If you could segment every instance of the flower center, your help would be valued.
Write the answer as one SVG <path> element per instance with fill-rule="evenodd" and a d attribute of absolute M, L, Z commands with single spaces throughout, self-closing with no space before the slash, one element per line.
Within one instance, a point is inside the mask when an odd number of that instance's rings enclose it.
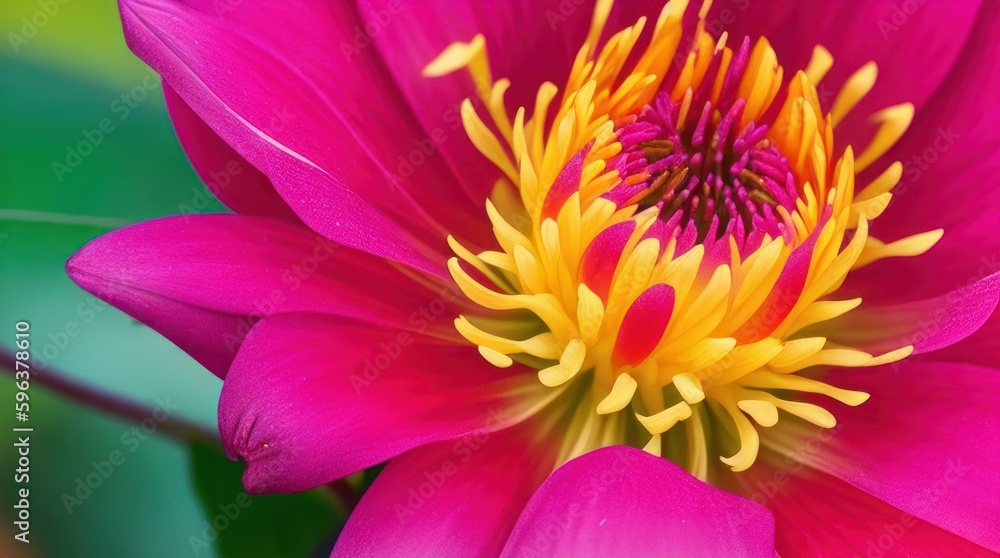
<path fill-rule="evenodd" d="M 462 108 L 463 123 L 472 143 L 501 172 L 486 207 L 499 247 L 474 254 L 453 237 L 448 240 L 456 254 L 448 268 L 466 297 L 491 312 L 459 317 L 455 327 L 493 366 L 510 367 L 515 361 L 536 370 L 541 384 L 554 391 L 544 412 L 562 441 L 559 462 L 608 444 L 631 444 L 680 463 L 702 479 L 708 475 L 711 453 L 736 472 L 754 463 L 761 442 L 757 427 L 773 427 L 781 417 L 829 428 L 837 423 L 831 411 L 803 400 L 802 394 L 819 394 L 849 406 L 863 403 L 869 394 L 839 389 L 800 372 L 823 366 L 874 366 L 907 357 L 912 346 L 878 356 L 830 341 L 825 323 L 857 307 L 861 300 L 838 300 L 834 294 L 850 270 L 884 257 L 918 255 L 940 238 L 938 231 L 886 244 L 868 236 L 868 223 L 885 209 L 902 169 L 897 162 L 856 194 L 855 177 L 898 141 L 913 117 L 912 104 L 890 107 L 872 116 L 879 128 L 862 152 L 834 147 L 834 129 L 875 84 L 875 64 L 868 64 L 848 79 L 829 108 L 821 105 L 816 88 L 832 64 L 830 53 L 818 46 L 808 67 L 787 80 L 768 41 L 745 39 L 735 51 L 704 31 L 710 2 L 703 3 L 696 26 L 684 30 L 685 0 L 665 4 L 643 52 L 634 52 L 647 20 L 620 31 L 597 48 L 612 2 L 599 0 L 588 37 L 577 55 L 561 98 L 555 84 L 542 84 L 531 112 L 521 106 L 512 117 L 503 101 L 508 79 L 492 80 L 483 37 L 452 45 L 424 70 L 429 77 L 468 68 L 492 121 L 487 126 L 467 99 Z"/>
<path fill-rule="evenodd" d="M 733 235 L 744 253 L 759 248 L 763 234 L 779 238 L 794 229 L 787 219 L 794 210 L 798 195 L 794 178 L 783 155 L 768 141 L 768 127 L 752 124 L 742 128 L 738 126 L 746 103 L 745 99 L 725 100 L 718 108 L 710 101 L 704 101 L 700 110 L 692 111 L 690 104 L 673 102 L 667 94 L 661 92 L 650 106 L 646 107 L 634 122 L 615 131 L 624 150 L 617 165 L 624 181 L 604 195 L 621 207 L 637 203 L 640 209 L 655 206 L 659 211 L 658 216 L 681 240 L 681 250 L 686 251 L 695 243 L 713 242 Z M 743 69 L 734 68 L 729 71 L 734 75 Z"/>

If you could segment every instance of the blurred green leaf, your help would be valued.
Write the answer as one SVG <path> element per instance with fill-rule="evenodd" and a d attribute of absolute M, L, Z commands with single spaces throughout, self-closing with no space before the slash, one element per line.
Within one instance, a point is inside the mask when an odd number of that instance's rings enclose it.
<path fill-rule="evenodd" d="M 56 67 L 79 76 L 85 76 L 113 86 L 130 85 L 144 70 L 144 65 L 126 47 L 116 2 L 79 2 L 72 0 L 4 0 L 4 7 L 0 11 L 0 27 L 3 31 L 4 44 L 0 50 L 0 58 L 15 59 Z"/>
<path fill-rule="evenodd" d="M 229 558 L 253 556 L 268 557 L 290 557 L 327 556 L 333 541 L 346 519 L 346 515 L 330 494 L 320 489 L 298 494 L 247 496 L 240 481 L 243 465 L 229 460 L 217 449 L 194 444 L 191 448 L 192 464 L 197 494 L 209 519 L 204 522 L 200 531 L 188 538 L 193 552 L 197 557 L 214 544 L 218 557 Z"/>

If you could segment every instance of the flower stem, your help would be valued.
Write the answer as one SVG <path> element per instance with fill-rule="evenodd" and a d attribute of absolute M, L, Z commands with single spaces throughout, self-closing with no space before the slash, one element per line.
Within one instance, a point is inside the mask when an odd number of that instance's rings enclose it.
<path fill-rule="evenodd" d="M 31 383 L 38 383 L 59 394 L 93 408 L 130 421 L 139 422 L 153 416 L 153 409 L 117 396 L 99 391 L 83 383 L 69 378 L 66 374 L 48 366 L 43 372 L 33 370 L 30 379 Z M 158 425 L 158 430 L 180 441 L 205 443 L 215 447 L 219 447 L 219 439 L 218 435 L 192 422 L 174 416 Z M 0 347 L 0 368 L 13 376 L 16 369 L 16 360 L 14 354 L 4 347 Z"/>

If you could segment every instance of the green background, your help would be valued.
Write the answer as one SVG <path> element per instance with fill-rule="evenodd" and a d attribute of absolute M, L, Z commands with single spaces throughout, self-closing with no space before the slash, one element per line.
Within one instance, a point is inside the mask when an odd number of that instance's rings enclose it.
<path fill-rule="evenodd" d="M 162 337 L 113 308 L 100 304 L 70 281 L 63 270 L 66 259 L 90 239 L 127 224 L 181 212 L 206 190 L 188 164 L 173 134 L 158 87 L 148 92 L 142 83 L 150 71 L 125 46 L 115 3 L 110 1 L 4 0 L 0 5 L 0 66 L 2 131 L 0 143 L 0 346 L 12 348 L 15 321 L 30 321 L 34 354 L 48 357 L 49 366 L 102 391 L 120 395 L 153 409 L 165 397 L 178 406 L 174 415 L 216 432 L 215 412 L 222 383 Z M 142 557 L 326 555 L 342 514 L 325 494 L 255 497 L 210 548 L 193 548 L 191 537 L 199 537 L 219 508 L 238 502 L 241 467 L 222 458 L 216 448 L 199 448 L 159 433 L 136 445 L 123 443 L 123 436 L 136 424 L 54 394 L 36 382 L 31 389 L 31 545 L 13 542 L 13 468 L 14 379 L 8 374 L 0 376 L 0 494 L 0 554 L 5 556 Z M 114 451 L 122 451 L 126 460 L 69 514 L 62 498 Z M 106 118 L 115 126 L 71 171 L 60 174 L 52 167 Z M 124 113 L 123 96 L 135 106 Z M 72 337 L 59 335 L 68 328 L 78 333 Z M 215 201 L 208 211 L 224 211 Z"/>

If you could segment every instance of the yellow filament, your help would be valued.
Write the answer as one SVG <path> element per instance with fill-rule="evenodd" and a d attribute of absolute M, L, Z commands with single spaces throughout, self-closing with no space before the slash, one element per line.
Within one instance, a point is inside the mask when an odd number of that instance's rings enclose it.
<path fill-rule="evenodd" d="M 628 373 L 623 373 L 617 377 L 613 386 L 609 394 L 597 405 L 596 412 L 599 414 L 607 414 L 619 411 L 625 408 L 631 401 L 637 387 L 637 382 Z"/>
<path fill-rule="evenodd" d="M 539 371 L 538 375 L 541 382 L 548 387 L 554 387 L 563 384 L 579 373 L 584 361 L 586 354 L 586 346 L 581 340 L 575 339 L 568 343 L 564 350 L 559 363 Z"/>
<path fill-rule="evenodd" d="M 683 399 L 688 403 L 692 405 L 701 402 L 705 397 L 700 380 L 694 375 L 688 372 L 676 375 L 672 380 L 674 385 Z"/>
<path fill-rule="evenodd" d="M 871 142 L 858 157 L 856 165 L 857 172 L 861 172 L 891 148 L 902 136 L 914 118 L 914 106 L 909 102 L 884 109 L 872 116 L 871 120 L 879 124 L 879 128 Z"/>
<path fill-rule="evenodd" d="M 691 416 L 691 408 L 689 404 L 685 402 L 680 402 L 662 411 L 650 416 L 636 415 L 639 421 L 650 433 L 655 435 L 665 432 L 671 428 L 678 422 L 686 419 Z"/>
<path fill-rule="evenodd" d="M 838 125 L 844 118 L 872 89 L 876 81 L 878 73 L 877 65 L 872 61 L 863 66 L 852 75 L 848 79 L 834 101 L 831 111 L 834 126 Z"/>

